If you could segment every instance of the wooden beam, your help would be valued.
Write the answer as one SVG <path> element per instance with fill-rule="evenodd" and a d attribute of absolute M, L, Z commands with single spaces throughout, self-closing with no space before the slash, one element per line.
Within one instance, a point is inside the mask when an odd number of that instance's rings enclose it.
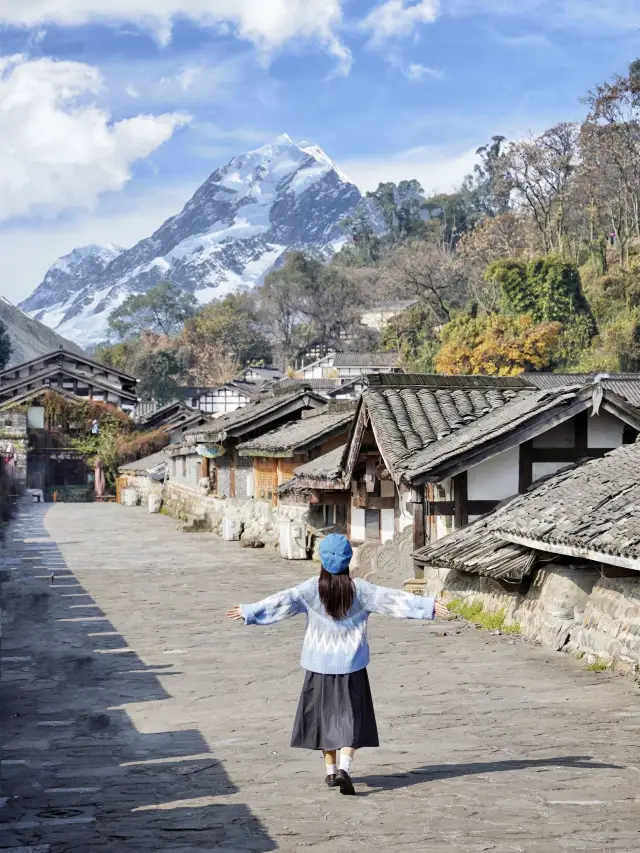
<path fill-rule="evenodd" d="M 367 495 L 364 501 L 360 496 L 356 495 L 353 499 L 353 504 L 356 508 L 367 509 L 376 509 L 380 510 L 385 509 L 395 509 L 395 497 L 378 497 Z"/>
<path fill-rule="evenodd" d="M 419 550 L 426 545 L 425 528 L 425 490 L 424 486 L 411 489 L 411 498 L 413 513 L 413 552 Z M 420 578 L 424 577 L 424 567 L 414 561 L 414 567 L 415 577 Z"/>
<path fill-rule="evenodd" d="M 530 487 L 533 481 L 533 439 L 520 445 L 519 450 L 519 481 L 518 490 L 520 494 L 524 494 Z"/>
<path fill-rule="evenodd" d="M 469 514 L 468 505 L 468 483 L 467 470 L 457 475 L 453 480 L 454 494 L 454 524 L 456 530 L 468 524 L 468 518 Z"/>
<path fill-rule="evenodd" d="M 589 412 L 586 410 L 577 414 L 574 420 L 575 432 L 575 451 L 580 455 L 576 458 L 585 458 L 588 454 L 588 430 Z"/>
<path fill-rule="evenodd" d="M 609 554 L 592 549 L 572 546 L 529 538 L 500 532 L 499 537 L 503 540 L 539 551 L 575 557 L 640 572 L 640 560 L 633 558 Z"/>
<path fill-rule="evenodd" d="M 318 498 L 317 503 L 320 505 L 341 505 L 348 506 L 351 502 L 350 500 L 351 496 L 349 492 L 332 492 L 314 491 L 314 495 L 317 494 Z"/>
<path fill-rule="evenodd" d="M 494 510 L 501 502 L 497 500 L 467 500 L 467 522 L 469 516 L 479 516 L 484 515 Z M 431 516 L 456 517 L 456 501 L 436 501 L 428 503 L 428 511 Z"/>
<path fill-rule="evenodd" d="M 616 448 L 589 448 L 582 450 L 575 448 L 533 448 L 532 453 L 532 463 L 565 463 L 569 464 L 588 459 L 596 459 L 601 458 Z"/>

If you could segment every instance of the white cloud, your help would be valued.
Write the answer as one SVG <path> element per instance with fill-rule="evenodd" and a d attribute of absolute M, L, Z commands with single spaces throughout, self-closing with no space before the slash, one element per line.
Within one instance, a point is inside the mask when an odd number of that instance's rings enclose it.
<path fill-rule="evenodd" d="M 414 82 L 419 82 L 428 77 L 439 79 L 442 77 L 442 72 L 436 69 L 431 68 L 418 63 L 411 63 L 401 69 L 403 74 L 410 80 Z"/>
<path fill-rule="evenodd" d="M 449 192 L 458 187 L 465 175 L 471 173 L 478 159 L 475 152 L 477 147 L 455 155 L 447 154 L 441 147 L 422 146 L 385 157 L 367 158 L 342 161 L 340 165 L 345 174 L 364 192 L 376 189 L 379 183 L 390 181 L 398 184 L 401 180 L 414 179 L 419 181 L 426 193 L 441 192 Z"/>
<path fill-rule="evenodd" d="M 390 39 L 409 36 L 413 34 L 416 27 L 421 24 L 435 22 L 440 12 L 440 0 L 388 0 L 377 7 L 361 22 L 361 29 L 371 34 L 371 41 L 372 45 L 378 45 Z"/>
<path fill-rule="evenodd" d="M 0 231 L 0 255 L 3 265 L 2 288 L 1 294 L 16 303 L 27 297 L 41 281 L 47 270 L 56 259 L 83 245 L 112 242 L 127 248 L 147 237 L 169 217 L 177 213 L 191 196 L 201 181 L 194 179 L 191 183 L 156 186 L 145 192 L 117 198 L 117 205 L 101 205 L 100 210 L 71 218 L 67 221 L 45 222 L 38 225 L 26 225 L 7 227 Z"/>
<path fill-rule="evenodd" d="M 71 208 L 90 208 L 103 192 L 122 189 L 131 177 L 131 168 L 136 161 L 146 158 L 159 146 L 170 138 L 176 129 L 188 120 L 182 114 L 140 115 L 111 124 L 109 114 L 97 104 L 97 97 L 102 87 L 102 79 L 97 69 L 82 63 L 46 59 L 28 60 L 20 56 L 0 58 L 0 221 L 36 213 L 52 215 Z"/>
<path fill-rule="evenodd" d="M 265 55 L 295 39 L 317 39 L 338 61 L 338 70 L 345 74 L 351 66 L 351 54 L 335 33 L 342 20 L 342 0 L 111 0 L 107 3 L 101 0 L 0 0 L 0 22 L 9 25 L 36 27 L 49 24 L 76 26 L 94 22 L 114 23 L 130 22 L 151 31 L 162 44 L 170 41 L 173 22 L 180 17 L 187 18 L 203 26 L 232 27 L 239 37 L 252 43 Z"/>

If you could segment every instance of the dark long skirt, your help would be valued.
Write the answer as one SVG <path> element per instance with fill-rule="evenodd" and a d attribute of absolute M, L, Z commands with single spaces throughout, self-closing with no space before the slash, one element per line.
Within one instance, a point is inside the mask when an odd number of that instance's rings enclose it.
<path fill-rule="evenodd" d="M 379 747 L 379 742 L 375 714 L 366 668 L 356 672 L 340 675 L 318 674 L 307 670 L 296 714 L 291 742 L 291 747 L 315 750 L 331 751 L 345 747 L 359 748 L 366 747 Z"/>

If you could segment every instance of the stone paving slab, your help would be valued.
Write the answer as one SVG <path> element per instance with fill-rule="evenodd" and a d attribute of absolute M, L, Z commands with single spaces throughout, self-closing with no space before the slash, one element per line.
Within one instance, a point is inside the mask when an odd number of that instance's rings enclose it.
<path fill-rule="evenodd" d="M 640 852 L 640 709 L 638 684 L 603 673 L 591 673 L 580 661 L 454 623 L 411 623 L 373 617 L 370 628 L 373 653 L 370 674 L 383 747 L 357 754 L 353 772 L 358 795 L 353 799 L 325 789 L 319 755 L 289 749 L 288 743 L 302 678 L 298 662 L 304 626 L 300 619 L 267 628 L 246 628 L 223 619 L 228 604 L 253 600 L 307 578 L 314 570 L 310 564 L 286 562 L 264 552 L 254 552 L 205 534 L 184 534 L 166 517 L 116 505 L 25 505 L 11 528 L 1 554 L 3 630 L 0 680 L 1 774 L 0 851 L 51 853 L 238 853 L 246 851 L 428 851 L 432 853 L 545 853 L 583 851 Z"/>

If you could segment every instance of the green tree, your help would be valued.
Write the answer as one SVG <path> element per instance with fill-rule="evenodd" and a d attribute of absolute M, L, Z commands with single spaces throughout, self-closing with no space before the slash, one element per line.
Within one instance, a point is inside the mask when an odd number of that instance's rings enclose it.
<path fill-rule="evenodd" d="M 184 291 L 171 282 L 162 282 L 143 293 L 130 296 L 109 315 L 109 327 L 121 338 L 144 332 L 158 332 L 168 335 L 174 334 L 186 320 L 194 314 L 197 306 L 197 301 L 192 293 Z"/>
<path fill-rule="evenodd" d="M 139 361 L 138 368 L 140 377 L 139 392 L 141 397 L 145 399 L 154 399 L 158 404 L 162 405 L 178 397 L 180 385 L 185 380 L 185 371 L 184 366 L 174 353 L 168 350 L 159 349 L 146 352 Z"/>
<path fill-rule="evenodd" d="M 544 257 L 534 259 L 527 263 L 520 259 L 509 258 L 496 261 L 489 265 L 486 274 L 487 279 L 499 283 L 502 289 L 504 308 L 514 314 L 531 314 L 535 322 L 558 322 L 562 324 L 570 324 L 577 316 L 591 318 L 591 311 L 583 290 L 579 271 L 574 263 L 558 255 L 549 255 Z M 596 330 L 592 321 L 592 333 Z"/>
<path fill-rule="evenodd" d="M 262 331 L 254 297 L 246 291 L 227 295 L 224 299 L 214 301 L 204 307 L 186 322 L 181 338 L 189 353 L 189 358 L 192 365 L 198 361 L 199 353 L 206 348 L 215 347 L 219 353 L 236 359 L 243 367 L 249 365 L 270 364 L 272 360 L 272 351 L 270 343 Z"/>

